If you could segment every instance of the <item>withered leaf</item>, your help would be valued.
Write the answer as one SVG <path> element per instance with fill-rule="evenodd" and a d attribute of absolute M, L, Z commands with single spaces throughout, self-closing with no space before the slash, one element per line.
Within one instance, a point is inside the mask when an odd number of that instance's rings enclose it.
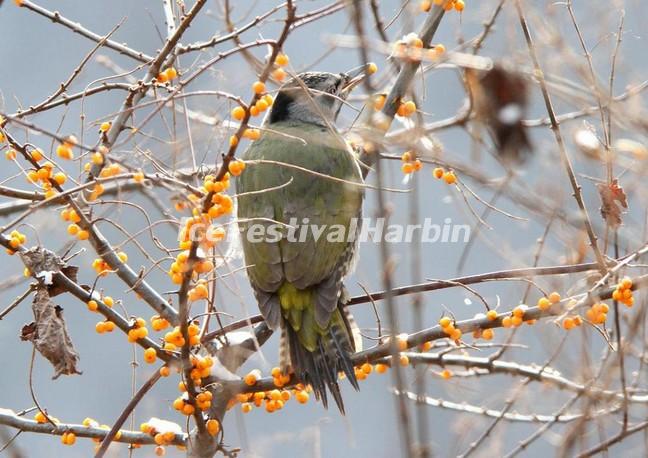
<path fill-rule="evenodd" d="M 47 287 L 50 297 L 56 296 L 66 291 L 64 287 L 57 282 L 53 275 L 55 273 L 60 272 L 76 283 L 77 277 L 78 267 L 69 265 L 53 252 L 40 247 L 35 247 L 20 254 L 25 266 L 41 281 L 39 282 Z"/>
<path fill-rule="evenodd" d="M 61 307 L 53 303 L 47 289 L 43 284 L 38 286 L 32 305 L 35 321 L 22 327 L 21 339 L 25 341 L 31 341 L 38 352 L 52 364 L 55 370 L 54 379 L 62 375 L 80 374 L 76 366 L 79 358 L 66 327 Z"/>
<path fill-rule="evenodd" d="M 628 208 L 627 197 L 622 187 L 618 186 L 618 180 L 614 179 L 610 184 L 604 183 L 597 184 L 597 186 L 601 199 L 602 204 L 600 208 L 600 211 L 603 218 L 611 228 L 618 228 L 622 223 L 622 215 Z"/>

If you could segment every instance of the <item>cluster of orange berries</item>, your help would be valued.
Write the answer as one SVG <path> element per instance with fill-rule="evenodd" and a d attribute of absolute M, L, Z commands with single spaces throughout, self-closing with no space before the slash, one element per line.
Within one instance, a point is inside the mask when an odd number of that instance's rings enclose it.
<path fill-rule="evenodd" d="M 634 304 L 634 298 L 632 292 L 632 280 L 628 277 L 624 277 L 621 281 L 617 286 L 612 295 L 613 299 L 624 304 L 629 307 L 632 307 Z"/>
<path fill-rule="evenodd" d="M 179 326 L 175 326 L 173 330 L 166 333 L 164 337 L 165 343 L 163 349 L 168 352 L 174 351 L 178 348 L 183 346 L 186 343 Z M 200 329 L 197 324 L 191 323 L 188 327 L 188 332 L 190 340 L 190 345 L 193 346 L 198 345 L 200 341 L 199 332 L 200 334 Z M 209 362 L 212 359 L 208 359 Z"/>
<path fill-rule="evenodd" d="M 112 332 L 115 328 L 115 323 L 109 320 L 103 320 L 105 321 L 100 321 L 96 323 L 95 327 L 95 331 L 99 334 L 108 333 Z"/>
<path fill-rule="evenodd" d="M 189 250 L 184 250 L 178 254 L 175 261 L 172 264 L 168 272 L 174 284 L 182 284 L 183 273 L 189 271 L 189 264 L 188 260 L 189 256 Z M 209 260 L 199 260 L 193 264 L 193 275 L 196 276 L 199 274 L 207 273 L 211 272 L 214 268 L 213 262 Z"/>
<path fill-rule="evenodd" d="M 51 415 L 45 415 L 45 413 L 39 410 L 34 416 L 34 420 L 39 424 L 43 424 L 48 422 L 48 417 L 52 422 L 56 424 L 60 423 L 59 419 Z"/>
<path fill-rule="evenodd" d="M 96 300 L 88 300 L 87 305 L 88 309 L 93 312 L 96 312 L 98 308 L 98 304 Z M 112 307 L 114 304 L 114 299 L 109 296 L 105 296 L 101 298 L 101 300 L 107 307 Z"/>
<path fill-rule="evenodd" d="M 189 301 L 194 302 L 200 300 L 207 299 L 209 294 L 207 286 L 207 281 L 203 279 L 200 279 L 193 288 L 188 291 L 188 297 Z"/>
<path fill-rule="evenodd" d="M 515 327 L 519 327 L 525 322 L 529 325 L 535 324 L 536 320 L 534 319 L 525 320 L 524 317 L 525 314 L 528 309 L 528 306 L 524 304 L 520 304 L 513 309 L 510 316 L 507 316 L 502 319 L 502 326 L 506 328 Z"/>
<path fill-rule="evenodd" d="M 401 169 L 404 174 L 410 174 L 414 172 L 420 171 L 422 168 L 422 162 L 417 158 L 415 158 L 414 154 L 410 151 L 406 151 L 401 157 L 402 164 Z"/>
<path fill-rule="evenodd" d="M 66 174 L 62 172 L 53 173 L 54 164 L 48 161 L 42 165 L 44 166 L 37 169 L 32 169 L 27 172 L 27 180 L 31 183 L 35 184 L 41 181 L 43 190 L 45 191 L 45 197 L 50 198 L 56 194 L 56 192 L 52 187 L 52 181 L 59 185 L 63 185 L 67 180 Z M 42 153 L 38 150 L 33 150 L 31 154 L 33 158 L 38 157 L 43 158 Z"/>
<path fill-rule="evenodd" d="M 76 437 L 75 433 L 71 432 L 66 432 L 61 436 L 61 440 L 62 444 L 72 446 L 70 445 L 74 445 L 76 441 Z"/>
<path fill-rule="evenodd" d="M 238 176 L 244 171 L 246 167 L 246 163 L 244 161 L 236 160 L 235 161 L 231 161 L 228 165 L 228 169 L 229 173 L 233 176 Z"/>
<path fill-rule="evenodd" d="M 560 294 L 557 292 L 552 292 L 546 297 L 542 297 L 538 299 L 537 303 L 537 307 L 542 311 L 548 310 L 553 304 L 560 302 L 561 298 Z"/>
<path fill-rule="evenodd" d="M 389 366 L 385 364 L 381 363 L 376 364 L 375 366 L 367 362 L 359 366 L 354 368 L 354 372 L 357 380 L 362 381 L 366 379 L 371 373 L 375 371 L 376 373 L 383 374 L 388 370 Z M 402 365 L 409 365 L 409 359 L 405 354 L 400 356 L 407 358 L 407 363 Z"/>
<path fill-rule="evenodd" d="M 80 240 L 87 240 L 89 237 L 89 232 L 80 228 L 77 223 L 81 222 L 81 218 L 78 214 L 75 209 L 67 207 L 61 211 L 61 217 L 63 220 L 71 223 L 67 229 L 68 234 L 75 236 Z"/>
<path fill-rule="evenodd" d="M 440 167 L 433 168 L 433 176 L 437 179 L 441 179 L 447 184 L 451 185 L 457 183 L 457 177 L 453 171 L 447 171 Z"/>
<path fill-rule="evenodd" d="M 443 6 L 445 11 L 449 11 L 453 9 L 459 12 L 463 12 L 465 8 L 465 4 L 464 0 L 447 0 L 447 3 L 443 4 L 445 0 L 422 0 L 420 3 L 420 10 L 423 12 L 429 12 L 433 4 L 436 5 Z"/>
<path fill-rule="evenodd" d="M 273 97 L 269 94 L 265 94 L 257 100 L 257 102 L 253 106 L 249 108 L 250 115 L 255 117 L 266 111 L 274 102 Z M 244 119 L 246 112 L 246 107 L 238 106 L 232 109 L 231 113 L 231 117 L 239 121 Z M 265 86 L 262 82 L 258 81 L 255 84 L 259 86 L 253 86 L 253 89 L 261 89 L 261 93 L 265 91 Z"/>
<path fill-rule="evenodd" d="M 609 311 L 609 306 L 604 303 L 593 303 L 590 307 L 585 313 L 586 319 L 592 323 L 597 324 L 602 324 L 606 322 L 607 318 L 607 314 Z"/>
<path fill-rule="evenodd" d="M 271 75 L 273 79 L 280 82 L 284 80 L 287 75 L 286 71 L 282 67 L 288 66 L 289 58 L 285 53 L 281 53 L 277 55 L 274 63 L 276 68 L 272 71 Z"/>
<path fill-rule="evenodd" d="M 174 67 L 170 67 L 165 70 L 159 73 L 156 77 L 157 82 L 162 83 L 166 83 L 167 81 L 171 81 L 178 77 L 178 75 L 177 71 Z"/>
<path fill-rule="evenodd" d="M 69 135 L 71 136 L 66 137 L 65 141 L 57 146 L 56 151 L 57 156 L 63 159 L 68 160 L 73 160 L 74 156 L 72 149 L 78 142 L 77 138 L 73 135 Z"/>
<path fill-rule="evenodd" d="M 148 330 L 146 326 L 146 320 L 138 316 L 134 321 L 131 328 L 127 334 L 128 342 L 133 343 L 138 340 L 146 338 L 148 335 Z"/>
<path fill-rule="evenodd" d="M 401 102 L 399 105 L 397 109 L 396 114 L 401 117 L 408 117 L 415 113 L 417 109 L 415 102 L 410 100 L 411 101 Z"/>
<path fill-rule="evenodd" d="M 100 258 L 97 258 L 93 261 L 92 266 L 95 271 L 99 276 L 103 277 L 109 274 L 111 270 L 110 266 L 107 262 Z M 116 254 L 122 263 L 126 263 L 128 259 L 128 255 L 124 252 L 120 252 Z"/>
<path fill-rule="evenodd" d="M 445 53 L 446 49 L 444 45 L 440 44 L 435 45 L 428 49 L 424 49 L 424 44 L 420 37 L 415 33 L 410 33 L 394 44 L 393 55 L 399 58 L 417 62 L 425 58 L 429 60 L 435 60 Z"/>
<path fill-rule="evenodd" d="M 158 332 L 165 329 L 169 327 L 170 325 L 169 321 L 165 318 L 161 317 L 159 315 L 155 315 L 150 318 L 151 323 L 151 326 L 154 331 Z"/>
<path fill-rule="evenodd" d="M 17 249 L 21 246 L 26 242 L 26 236 L 18 231 L 13 229 L 9 236 L 9 244 L 12 249 Z M 14 251 L 9 249 L 7 254 L 14 254 Z"/>
<path fill-rule="evenodd" d="M 462 335 L 462 331 L 454 326 L 454 320 L 446 315 L 439 320 L 439 324 L 445 334 L 455 341 L 459 341 Z"/>
<path fill-rule="evenodd" d="M 578 315 L 574 315 L 576 316 L 569 316 L 564 318 L 562 322 L 562 327 L 566 330 L 570 330 L 575 328 L 581 326 L 583 322 L 582 318 Z"/>
<path fill-rule="evenodd" d="M 140 431 L 153 437 L 155 442 L 159 447 L 165 445 L 169 445 L 175 440 L 176 434 L 174 431 L 169 431 L 161 432 L 156 429 L 154 425 L 145 422 L 140 425 Z M 156 455 L 161 456 L 165 454 L 159 455 L 156 447 Z"/>

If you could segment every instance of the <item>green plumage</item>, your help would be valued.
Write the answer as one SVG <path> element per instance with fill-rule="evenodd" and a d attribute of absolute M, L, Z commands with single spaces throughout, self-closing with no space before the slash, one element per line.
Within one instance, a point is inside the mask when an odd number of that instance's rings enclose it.
<path fill-rule="evenodd" d="M 363 183 L 357 161 L 350 149 L 338 134 L 316 124 L 285 121 L 271 124 L 271 132 L 264 132 L 261 138 L 250 146 L 242 158 L 249 163 L 237 182 L 239 224 L 242 230 L 241 239 L 249 278 L 254 289 L 263 315 L 270 327 L 288 326 L 289 344 L 300 348 L 290 348 L 291 366 L 315 386 L 314 377 L 337 380 L 337 370 L 348 370 L 335 362 L 336 358 L 348 357 L 353 348 L 350 326 L 341 310 L 342 280 L 351 267 L 356 246 L 347 236 L 355 230 L 351 219 L 360 218 L 363 195 L 362 187 L 332 180 L 277 163 L 287 164 L 354 183 Z M 308 224 L 327 228 L 317 239 L 309 229 L 303 241 L 291 241 L 286 237 L 292 217 L 300 226 L 306 217 Z M 250 242 L 246 231 L 255 223 L 267 228 L 278 223 L 282 236 L 279 241 L 261 237 Z M 344 229 L 343 237 L 328 237 L 329 231 Z M 253 163 L 256 159 L 276 163 Z M 312 374 L 321 370 L 328 374 Z"/>

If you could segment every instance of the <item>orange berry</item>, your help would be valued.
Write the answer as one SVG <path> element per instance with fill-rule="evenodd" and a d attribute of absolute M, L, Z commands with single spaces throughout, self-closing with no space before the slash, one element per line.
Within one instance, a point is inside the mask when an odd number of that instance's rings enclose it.
<path fill-rule="evenodd" d="M 446 317 L 442 317 L 439 321 L 439 325 L 443 328 L 447 328 L 451 323 L 452 325 L 452 320 L 450 317 L 444 316 Z"/>
<path fill-rule="evenodd" d="M 446 380 L 450 379 L 452 376 L 452 372 L 446 369 L 444 369 L 440 374 L 441 377 Z"/>
<path fill-rule="evenodd" d="M 382 374 L 386 372 L 388 368 L 389 367 L 385 364 L 379 363 L 380 364 L 376 364 L 375 368 L 377 373 Z"/>
<path fill-rule="evenodd" d="M 424 0 L 420 2 L 419 6 L 421 11 L 424 12 L 429 12 L 432 6 L 432 2 L 429 0 Z"/>
<path fill-rule="evenodd" d="M 89 310 L 94 312 L 95 311 L 98 309 L 98 304 L 95 300 L 91 300 L 87 302 L 87 306 Z"/>
<path fill-rule="evenodd" d="M 288 65 L 289 61 L 288 55 L 281 53 L 279 54 L 278 54 L 275 60 L 275 64 L 279 66 L 284 66 Z"/>
<path fill-rule="evenodd" d="M 309 394 L 305 390 L 301 390 L 296 393 L 295 397 L 297 401 L 301 404 L 304 404 L 308 402 L 309 398 Z"/>
<path fill-rule="evenodd" d="M 464 10 L 465 6 L 465 4 L 463 0 L 455 0 L 454 5 L 455 10 L 459 12 L 461 12 Z"/>
<path fill-rule="evenodd" d="M 272 73 L 272 78 L 280 82 L 284 80 L 287 74 L 283 68 L 276 68 Z"/>
<path fill-rule="evenodd" d="M 178 74 L 176 69 L 174 67 L 170 67 L 166 69 L 164 73 L 166 77 L 169 81 L 174 79 L 177 78 Z"/>
<path fill-rule="evenodd" d="M 37 162 L 43 159 L 43 151 L 37 148 L 31 151 L 31 156 L 33 160 Z"/>
<path fill-rule="evenodd" d="M 494 335 L 494 331 L 493 330 L 489 328 L 482 331 L 482 338 L 484 338 L 486 340 L 490 340 L 492 339 Z"/>
<path fill-rule="evenodd" d="M 561 295 L 557 292 L 553 291 L 555 292 L 550 293 L 550 294 L 548 297 L 549 301 L 553 304 L 554 303 L 560 302 L 561 298 Z"/>
<path fill-rule="evenodd" d="M 215 436 L 219 433 L 220 429 L 220 423 L 215 419 L 211 419 L 206 422 L 206 427 L 208 432 L 211 436 Z"/>
<path fill-rule="evenodd" d="M 73 223 L 68 226 L 67 231 L 69 235 L 75 235 L 80 231 L 80 227 L 76 224 Z"/>
<path fill-rule="evenodd" d="M 230 147 L 235 147 L 238 143 L 239 140 L 237 136 L 235 135 L 231 135 L 229 139 L 229 143 Z"/>
<path fill-rule="evenodd" d="M 631 278 L 627 277 L 624 277 L 621 282 L 620 285 L 623 289 L 629 289 L 631 288 L 633 283 L 632 282 Z"/>
<path fill-rule="evenodd" d="M 456 180 L 456 176 L 453 171 L 449 171 L 443 173 L 442 177 L 445 182 L 450 185 L 456 183 L 457 179 Z"/>
<path fill-rule="evenodd" d="M 147 363 L 151 364 L 155 362 L 157 358 L 157 354 L 155 349 L 153 348 L 147 348 L 144 352 L 144 359 Z"/>
<path fill-rule="evenodd" d="M 233 108 L 231 112 L 231 116 L 235 119 L 240 121 L 240 120 L 244 119 L 246 111 L 243 107 L 239 106 L 237 106 Z"/>
<path fill-rule="evenodd" d="M 512 326 L 512 320 L 510 316 L 507 316 L 502 319 L 502 325 L 504 328 L 508 328 Z"/>
<path fill-rule="evenodd" d="M 170 369 L 168 366 L 164 366 L 160 368 L 159 372 L 162 377 L 168 377 L 170 374 Z"/>
<path fill-rule="evenodd" d="M 399 362 L 401 366 L 405 366 L 409 365 L 409 359 L 407 355 L 405 355 L 401 354 L 399 358 Z"/>
<path fill-rule="evenodd" d="M 489 310 L 486 314 L 486 316 L 488 320 L 493 321 L 497 319 L 497 311 L 493 310 Z"/>
<path fill-rule="evenodd" d="M 106 132 L 110 129 L 111 125 L 111 123 L 109 122 L 103 122 L 100 126 L 99 130 L 102 132 Z"/>
<path fill-rule="evenodd" d="M 86 230 L 80 230 L 79 232 L 78 230 L 77 236 L 79 240 L 87 240 L 89 237 L 89 232 Z"/>
<path fill-rule="evenodd" d="M 538 300 L 537 305 L 539 309 L 544 311 L 545 310 L 549 309 L 552 303 L 549 298 L 543 297 Z"/>
<path fill-rule="evenodd" d="M 5 154 L 5 158 L 8 160 L 15 160 L 17 155 L 16 151 L 12 149 L 8 149 Z"/>
<path fill-rule="evenodd" d="M 383 94 L 379 94 L 374 100 L 373 106 L 376 111 L 380 111 L 384 107 L 386 99 L 386 96 Z"/>
<path fill-rule="evenodd" d="M 434 169 L 433 170 L 433 174 L 435 178 L 440 179 L 444 176 L 445 172 L 446 171 L 442 168 L 438 167 Z"/>
<path fill-rule="evenodd" d="M 562 325 L 565 330 L 569 330 L 573 329 L 576 325 L 573 318 L 569 317 L 567 317 L 563 320 Z"/>
<path fill-rule="evenodd" d="M 257 94 L 261 94 L 261 93 L 265 92 L 265 85 L 264 83 L 260 81 L 256 81 L 252 86 L 253 92 Z"/>

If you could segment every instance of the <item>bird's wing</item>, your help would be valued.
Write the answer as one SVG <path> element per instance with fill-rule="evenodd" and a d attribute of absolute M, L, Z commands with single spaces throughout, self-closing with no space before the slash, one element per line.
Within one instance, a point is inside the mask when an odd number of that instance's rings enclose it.
<path fill-rule="evenodd" d="M 269 241 L 251 242 L 242 232 L 242 242 L 251 282 L 255 288 L 268 292 L 276 291 L 284 280 L 301 290 L 317 285 L 315 298 L 317 322 L 325 326 L 337 304 L 341 279 L 345 275 L 354 253 L 355 242 L 349 240 L 349 230 L 354 231 L 351 220 L 360 216 L 363 195 L 361 187 L 331 180 L 279 164 L 255 164 L 251 163 L 238 180 L 238 193 L 277 188 L 263 193 L 239 197 L 238 219 L 270 216 L 279 223 L 304 225 L 304 219 L 309 226 L 303 235 L 300 230 L 293 234 L 294 241 L 285 236 L 278 242 Z M 358 183 L 362 182 L 359 168 L 351 152 L 330 133 L 317 127 L 306 126 L 299 128 L 284 129 L 284 134 L 301 137 L 303 142 L 280 134 L 266 134 L 246 151 L 244 160 L 262 159 L 290 164 L 325 175 Z"/>

